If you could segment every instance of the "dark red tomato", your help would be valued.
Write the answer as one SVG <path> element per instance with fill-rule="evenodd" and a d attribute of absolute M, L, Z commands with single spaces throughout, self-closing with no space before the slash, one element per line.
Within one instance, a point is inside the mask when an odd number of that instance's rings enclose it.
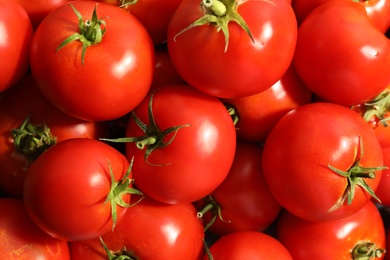
<path fill-rule="evenodd" d="M 26 73 L 22 79 L 13 87 L 2 93 L 0 100 L 0 190 L 3 190 L 8 196 L 22 198 L 24 180 L 29 164 L 47 148 L 56 142 L 71 138 L 96 138 L 103 137 L 107 135 L 106 131 L 107 127 L 105 122 L 99 123 L 81 120 L 67 115 L 53 107 L 41 94 L 31 73 Z M 20 130 L 21 126 L 29 115 L 28 126 Z M 31 125 L 35 126 L 34 130 L 30 130 Z M 20 142 L 16 140 L 20 137 Z"/>
<path fill-rule="evenodd" d="M 386 236 L 387 242 L 386 246 L 387 244 L 386 249 L 389 250 L 390 248 L 390 230 L 388 230 Z M 387 252 L 386 257 L 385 259 L 388 260 L 390 259 L 390 253 L 389 255 Z"/>
<path fill-rule="evenodd" d="M 134 158 L 134 177 L 137 187 L 146 195 L 161 202 L 172 203 L 192 202 L 206 196 L 220 184 L 226 177 L 233 162 L 236 145 L 236 137 L 234 124 L 226 108 L 219 99 L 200 92 L 186 85 L 172 85 L 159 88 L 147 96 L 133 112 L 132 118 L 128 122 L 126 133 L 126 137 L 137 137 L 136 142 L 126 143 L 126 155 L 128 159 Z M 139 125 L 137 125 L 134 115 L 136 117 Z"/>
<path fill-rule="evenodd" d="M 359 3 L 364 6 L 369 17 L 372 23 L 382 32 L 386 32 L 390 25 L 390 17 L 387 15 L 390 11 L 390 1 L 386 0 L 371 0 L 367 1 L 363 0 L 359 0 L 357 1 L 353 1 Z M 294 9 L 299 25 L 303 21 L 306 16 L 318 6 L 323 3 L 329 1 L 333 0 L 293 0 L 292 5 Z M 346 1 L 352 1 L 348 0 Z"/>
<path fill-rule="evenodd" d="M 216 217 L 215 221 L 208 230 L 218 235 L 224 235 L 238 231 L 262 231 L 269 227 L 274 221 L 278 215 L 281 209 L 280 205 L 275 199 L 267 186 L 263 176 L 261 159 L 262 157 L 262 149 L 259 145 L 249 142 L 238 141 L 234 161 L 229 173 L 225 179 L 210 195 L 216 205 L 209 211 L 202 218 L 207 225 L 214 215 Z M 198 205 L 199 212 L 211 202 L 206 199 Z M 220 212 L 222 219 L 218 216 L 218 205 L 220 208 Z"/>
<path fill-rule="evenodd" d="M 168 28 L 168 49 L 173 63 L 179 73 L 189 85 L 207 94 L 223 98 L 239 98 L 256 94 L 269 88 L 281 78 L 288 68 L 291 62 L 295 48 L 297 35 L 297 23 L 291 4 L 284 0 L 256 1 L 258 0 L 242 1 L 233 0 L 227 1 L 215 1 L 183 0 L 174 14 Z"/>
<path fill-rule="evenodd" d="M 297 45 L 293 62 L 298 74 L 308 88 L 323 99 L 341 105 L 350 106 L 370 101 L 385 89 L 390 81 L 390 40 L 371 23 L 363 6 L 352 1 L 329 1 L 322 4 L 307 16 L 299 28 Z"/>
<path fill-rule="evenodd" d="M 67 3 L 71 1 L 72 0 L 19 0 L 19 1 L 25 9 L 29 17 L 31 23 L 34 29 L 35 30 L 43 19 L 51 12 L 62 5 Z"/>
<path fill-rule="evenodd" d="M 380 198 L 381 202 L 382 205 L 390 207 L 390 192 L 389 194 L 390 188 L 390 169 L 386 169 L 382 171 L 382 176 L 379 185 L 376 190 L 376 195 Z M 388 167 L 390 167 L 390 147 L 384 147 L 382 148 L 383 152 L 383 164 Z"/>
<path fill-rule="evenodd" d="M 318 260 L 341 259 L 374 259 L 383 259 L 385 247 L 385 230 L 380 213 L 373 202 L 369 201 L 364 207 L 354 214 L 346 218 L 340 220 L 332 221 L 312 222 L 301 219 L 285 211 L 280 216 L 277 223 L 277 238 L 289 251 L 294 259 L 304 260 L 314 259 Z M 361 252 L 367 249 L 366 253 Z"/>
<path fill-rule="evenodd" d="M 125 0 L 101 0 L 99 1 L 117 5 L 122 5 L 124 9 L 128 11 L 136 17 L 145 27 L 151 37 L 152 40 L 155 45 L 161 44 L 167 40 L 167 35 L 168 25 L 172 16 L 182 0 L 171 0 L 167 1 L 155 0 L 143 0 L 139 1 Z"/>
<path fill-rule="evenodd" d="M 371 128 L 359 114 L 346 107 L 331 103 L 318 102 L 303 105 L 287 113 L 274 127 L 265 142 L 263 153 L 263 171 L 268 186 L 275 197 L 282 206 L 293 214 L 306 220 L 317 221 L 334 220 L 346 217 L 358 211 L 374 196 L 382 174 L 383 162 L 382 148 Z"/>
<path fill-rule="evenodd" d="M 128 113 L 144 98 L 150 87 L 155 66 L 153 45 L 147 32 L 140 22 L 132 15 L 116 6 L 94 1 L 75 1 L 70 4 L 61 6 L 49 14 L 41 23 L 34 35 L 30 52 L 31 64 L 31 69 L 40 89 L 46 98 L 55 106 L 66 113 L 78 118 L 94 121 L 104 121 L 118 118 Z M 65 40 L 72 35 L 77 39 L 62 46 Z M 81 14 L 81 24 L 72 6 Z M 82 30 L 92 37 L 80 36 Z M 83 28 L 79 29 L 80 23 Z M 82 39 L 87 37 L 88 41 Z"/>
<path fill-rule="evenodd" d="M 110 231 L 116 223 L 120 223 L 127 209 L 124 205 L 129 202 L 131 194 L 129 194 L 131 171 L 128 177 L 129 163 L 124 155 L 110 146 L 98 140 L 83 138 L 65 139 L 47 150 L 33 162 L 28 170 L 25 181 L 23 198 L 26 209 L 33 222 L 50 235 L 57 238 L 70 241 L 96 238 Z"/>
<path fill-rule="evenodd" d="M 70 260 L 69 248 L 66 241 L 57 239 L 50 236 L 38 228 L 30 219 L 24 207 L 22 200 L 11 198 L 2 198 L 0 201 L 0 237 L 1 243 L 0 250 L 1 258 L 9 260 L 31 260 L 35 259 L 46 260 Z"/>
<path fill-rule="evenodd" d="M 185 84 L 185 82 L 182 78 L 178 73 L 171 60 L 168 52 L 164 46 L 159 46 L 155 48 L 155 70 L 152 85 L 150 91 L 152 91 L 160 86 L 178 84 Z"/>
<path fill-rule="evenodd" d="M 221 99 L 227 106 L 232 106 L 238 119 L 236 126 L 237 132 L 237 136 L 239 139 L 253 142 L 263 142 L 273 127 L 281 117 L 289 111 L 301 105 L 306 104 L 311 102 L 312 94 L 304 85 L 296 73 L 294 67 L 290 66 L 284 76 L 270 88 L 257 94 L 247 97 L 236 99 Z"/>
<path fill-rule="evenodd" d="M 243 231 L 239 232 L 235 232 L 221 237 L 210 247 L 210 252 L 214 260 L 226 260 L 249 259 L 268 259 L 289 260 L 293 259 L 285 247 L 277 240 L 273 237 L 262 232 L 250 231 Z M 211 259 L 206 253 L 201 260 L 207 260 Z"/>
<path fill-rule="evenodd" d="M 138 203 L 128 209 L 122 221 L 118 225 L 115 230 L 102 236 L 103 241 L 106 245 L 116 256 L 123 255 L 133 257 L 125 259 L 156 260 L 154 259 L 168 260 L 172 259 L 179 260 L 195 260 L 199 259 L 203 253 L 203 241 L 204 235 L 203 226 L 196 215 L 196 211 L 193 205 L 189 203 L 170 205 L 153 200 L 146 197 Z M 72 260 L 100 260 L 108 259 L 105 251 L 99 239 L 71 242 L 70 245 Z M 134 204 L 138 199 L 134 195 L 131 200 Z"/>
<path fill-rule="evenodd" d="M 0 93 L 13 86 L 27 71 L 29 67 L 29 51 L 34 32 L 27 13 L 26 11 L 18 0 L 0 0 L 0 57 L 1 55 L 0 64 Z"/>

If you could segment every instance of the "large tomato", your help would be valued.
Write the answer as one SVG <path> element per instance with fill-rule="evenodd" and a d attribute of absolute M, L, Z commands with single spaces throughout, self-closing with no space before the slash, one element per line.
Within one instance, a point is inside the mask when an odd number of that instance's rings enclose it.
<path fill-rule="evenodd" d="M 386 0 L 369 0 L 367 1 L 361 0 L 357 1 L 354 1 L 359 3 L 364 6 L 369 17 L 373 24 L 382 32 L 386 32 L 390 25 L 390 16 L 388 15 L 390 11 L 390 1 Z M 296 15 L 299 25 L 305 18 L 305 17 L 319 5 L 328 1 L 334 1 L 332 0 L 293 0 L 292 5 Z M 346 1 L 352 1 L 348 0 Z"/>
<path fill-rule="evenodd" d="M 101 237 L 108 250 L 117 257 L 112 259 L 122 259 L 119 257 L 129 257 L 123 259 L 162 260 L 196 260 L 200 258 L 203 252 L 203 242 L 204 234 L 202 222 L 197 218 L 194 206 L 190 203 L 184 203 L 172 205 L 162 203 L 146 197 L 128 209 L 123 219 L 118 225 L 114 231 L 106 234 Z M 72 260 L 103 260 L 108 259 L 107 254 L 100 240 L 96 239 L 84 241 L 74 241 L 70 243 L 71 254 Z M 131 200 L 136 203 L 138 199 L 134 196 Z"/>
<path fill-rule="evenodd" d="M 218 235 L 223 235 L 239 231 L 263 231 L 271 225 L 278 215 L 281 209 L 280 205 L 275 199 L 267 186 L 263 176 L 261 159 L 262 155 L 262 149 L 260 145 L 248 142 L 238 141 L 234 161 L 229 173 L 223 182 L 206 198 L 200 202 L 196 203 L 200 213 L 206 225 L 211 224 L 208 230 Z M 212 205 L 211 209 L 206 212 L 201 211 L 207 209 Z M 214 217 L 215 221 L 210 223 Z"/>
<path fill-rule="evenodd" d="M 382 148 L 371 128 L 359 114 L 343 106 L 331 103 L 320 102 L 303 105 L 287 113 L 274 127 L 265 142 L 263 153 L 263 170 L 266 181 L 271 191 L 282 206 L 293 214 L 304 219 L 314 221 L 334 220 L 346 217 L 356 212 L 366 204 L 375 194 L 375 190 L 380 182 L 383 166 Z"/>
<path fill-rule="evenodd" d="M 29 55 L 30 45 L 33 37 L 34 31 L 26 11 L 18 0 L 0 0 L 0 57 L 1 55 L 0 64 L 0 92 L 2 92 L 15 84 L 26 72 L 29 67 Z"/>
<path fill-rule="evenodd" d="M 287 249 L 275 238 L 265 233 L 254 231 L 239 231 L 241 232 L 236 232 L 220 237 L 215 243 L 211 245 L 209 254 L 204 254 L 202 260 L 226 260 L 249 259 L 268 259 L 289 260 L 293 259 Z M 211 254 L 212 258 L 208 255 Z"/>
<path fill-rule="evenodd" d="M 11 198 L 2 198 L 0 201 L 0 237 L 1 241 L 0 252 L 2 258 L 9 260 L 21 260 L 44 259 L 70 260 L 69 248 L 66 241 L 57 239 L 50 236 L 38 228 L 30 219 L 24 207 L 22 200 Z"/>
<path fill-rule="evenodd" d="M 283 76 L 291 62 L 296 44 L 297 32 L 297 25 L 295 15 L 289 2 L 285 0 L 269 0 L 265 1 L 251 0 L 247 1 L 237 0 L 218 0 L 214 1 L 200 0 L 183 0 L 171 19 L 168 29 L 168 48 L 173 63 L 179 73 L 188 84 L 204 93 L 223 98 L 234 98 L 243 97 L 255 94 L 269 88 Z"/>
<path fill-rule="evenodd" d="M 236 145 L 236 137 L 234 124 L 226 108 L 219 99 L 205 94 L 185 85 L 171 85 L 158 88 L 146 97 L 134 111 L 127 125 L 126 134 L 133 142 L 126 143 L 126 156 L 130 159 L 134 157 L 134 177 L 136 186 L 146 195 L 162 202 L 171 203 L 191 202 L 205 197 L 220 184 L 226 177 L 233 162 Z"/>
<path fill-rule="evenodd" d="M 257 94 L 247 97 L 232 99 L 221 99 L 225 104 L 229 108 L 234 110 L 233 114 L 238 118 L 236 125 L 237 133 L 237 137 L 242 140 L 254 142 L 264 142 L 267 136 L 273 127 L 281 117 L 289 111 L 301 105 L 306 104 L 311 102 L 312 94 L 310 90 L 305 87 L 302 81 L 298 76 L 293 66 L 290 66 L 284 75 L 270 88 Z"/>
<path fill-rule="evenodd" d="M 310 13 L 299 27 L 297 43 L 293 63 L 297 72 L 307 87 L 324 100 L 347 106 L 357 105 L 371 100 L 384 90 L 390 82 L 390 40 L 371 23 L 363 6 L 353 1 L 327 1 L 319 6 Z"/>
<path fill-rule="evenodd" d="M 70 241 L 96 238 L 113 229 L 116 223 L 120 223 L 127 209 L 131 194 L 136 192 L 131 186 L 131 173 L 128 161 L 125 156 L 110 146 L 98 140 L 83 138 L 65 139 L 47 150 L 32 163 L 28 171 L 25 181 L 23 198 L 26 209 L 33 222 L 50 235 L 57 238 Z"/>
<path fill-rule="evenodd" d="M 385 236 L 385 228 L 380 214 L 374 203 L 369 200 L 362 209 L 348 217 L 340 220 L 333 221 L 313 222 L 304 220 L 293 215 L 286 211 L 281 214 L 277 223 L 277 238 L 289 251 L 294 259 L 305 260 L 309 260 L 314 259 L 318 260 L 341 259 L 383 259 L 386 247 Z"/>
<path fill-rule="evenodd" d="M 146 30 L 135 17 L 119 7 L 94 1 L 75 1 L 67 5 L 63 5 L 52 12 L 41 22 L 34 35 L 31 46 L 30 56 L 31 69 L 40 89 L 46 98 L 55 106 L 66 113 L 82 119 L 99 121 L 115 119 L 126 114 L 139 104 L 150 88 L 155 65 L 153 44 Z"/>
<path fill-rule="evenodd" d="M 98 138 L 106 136 L 107 127 L 105 122 L 98 122 L 86 121 L 72 117 L 58 110 L 49 103 L 41 94 L 31 73 L 26 73 L 12 88 L 2 93 L 0 100 L 0 190 L 3 190 L 8 196 L 13 197 L 22 198 L 23 192 L 23 185 L 27 170 L 31 162 L 36 158 L 46 149 L 55 143 L 70 138 Z M 22 124 L 26 121 L 27 124 Z"/>

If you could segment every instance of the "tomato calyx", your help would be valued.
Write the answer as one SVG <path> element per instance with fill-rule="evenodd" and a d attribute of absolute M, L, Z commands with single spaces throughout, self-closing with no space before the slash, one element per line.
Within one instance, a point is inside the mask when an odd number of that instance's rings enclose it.
<path fill-rule="evenodd" d="M 71 42 L 78 40 L 82 43 L 82 65 L 84 65 L 85 55 L 87 48 L 91 46 L 91 45 L 95 45 L 101 42 L 106 31 L 106 24 L 103 18 L 98 18 L 96 9 L 98 8 L 96 3 L 91 19 L 84 21 L 82 16 L 78 10 L 71 4 L 69 4 L 75 13 L 78 19 L 79 28 L 80 32 L 73 34 L 68 37 L 57 47 L 56 52 L 57 52 L 63 47 Z"/>
<path fill-rule="evenodd" d="M 112 168 L 110 162 L 108 162 L 109 166 L 109 170 L 111 181 L 111 185 L 110 190 L 106 198 L 105 203 L 109 202 L 111 207 L 111 215 L 113 222 L 112 230 L 114 230 L 117 222 L 117 217 L 116 206 L 125 207 L 130 207 L 134 205 L 140 201 L 143 197 L 134 203 L 133 204 L 129 204 L 124 201 L 123 198 L 126 194 L 130 194 L 143 195 L 141 191 L 130 187 L 130 184 L 132 184 L 133 180 L 129 178 L 132 168 L 134 159 L 131 159 L 130 165 L 122 179 L 117 182 L 115 180 Z"/>
<path fill-rule="evenodd" d="M 352 109 L 357 111 L 361 113 L 366 122 L 370 122 L 371 120 L 375 120 L 379 123 L 381 123 L 386 127 L 388 126 L 388 122 L 386 121 L 390 120 L 386 115 L 390 110 L 390 90 L 386 89 L 377 96 L 372 100 L 368 102 L 356 106 L 352 106 Z"/>
<path fill-rule="evenodd" d="M 119 3 L 119 7 L 121 8 L 125 8 L 129 6 L 137 3 L 139 1 L 137 0 L 120 0 Z"/>
<path fill-rule="evenodd" d="M 250 38 L 252 42 L 255 42 L 251 32 L 248 26 L 245 21 L 237 11 L 238 5 L 243 4 L 236 0 L 202 0 L 200 5 L 203 10 L 204 15 L 182 30 L 173 37 L 175 41 L 178 36 L 192 28 L 198 26 L 206 25 L 211 23 L 216 25 L 218 31 L 222 30 L 225 38 L 225 43 L 224 52 L 227 52 L 228 47 L 229 43 L 229 31 L 228 26 L 229 22 L 234 21 L 247 33 Z"/>
<path fill-rule="evenodd" d="M 148 111 L 149 125 L 143 123 L 135 114 L 133 110 L 131 113 L 131 117 L 141 129 L 145 135 L 137 137 L 128 137 L 112 139 L 101 138 L 100 140 L 106 141 L 117 142 L 134 142 L 138 149 L 145 149 L 144 159 L 148 164 L 156 166 L 161 166 L 168 165 L 171 163 L 159 164 L 154 164 L 149 162 L 148 158 L 153 151 L 166 147 L 172 143 L 176 136 L 178 130 L 182 128 L 191 126 L 190 124 L 186 124 L 177 126 L 173 126 L 168 128 L 164 130 L 160 130 L 155 121 L 152 107 L 153 99 L 155 92 L 154 90 L 150 97 L 148 107 Z M 165 142 L 166 137 L 171 134 L 174 134 L 166 141 Z"/>
<path fill-rule="evenodd" d="M 106 253 L 109 260 L 137 260 L 137 258 L 136 258 L 127 252 L 126 248 L 124 248 L 118 252 L 114 252 L 109 249 L 102 238 L 100 236 L 99 238 L 101 243 Z"/>
<path fill-rule="evenodd" d="M 344 204 L 346 200 L 348 205 L 352 204 L 353 199 L 355 194 L 355 187 L 360 186 L 374 198 L 379 202 L 381 201 L 376 195 L 372 188 L 366 183 L 364 179 L 367 178 L 374 179 L 376 175 L 375 176 L 375 171 L 386 170 L 388 167 L 384 166 L 372 167 L 361 167 L 360 161 L 364 154 L 363 143 L 362 139 L 359 135 L 359 140 L 358 147 L 355 147 L 355 152 L 354 161 L 347 171 L 343 171 L 332 166 L 328 163 L 328 167 L 334 172 L 347 179 L 347 185 L 343 193 L 333 207 L 328 212 L 334 211 Z"/>
<path fill-rule="evenodd" d="M 56 137 L 52 136 L 50 129 L 45 125 L 35 125 L 29 122 L 30 116 L 29 114 L 18 129 L 12 129 L 11 133 L 14 140 L 14 144 L 15 148 L 18 152 L 26 157 L 28 161 L 33 161 L 47 149 L 56 143 Z"/>
<path fill-rule="evenodd" d="M 211 220 L 207 223 L 205 224 L 204 231 L 206 231 L 209 227 L 213 225 L 217 217 L 221 220 L 228 223 L 231 221 L 225 220 L 223 219 L 221 211 L 221 207 L 215 199 L 210 195 L 206 196 L 208 197 L 203 198 L 203 202 L 204 202 L 202 207 L 197 213 L 197 217 L 198 219 L 202 219 L 204 215 L 208 212 L 210 212 L 212 216 Z"/>
<path fill-rule="evenodd" d="M 363 242 L 357 244 L 352 251 L 352 259 L 355 260 L 369 260 L 375 258 L 380 258 L 385 254 L 386 250 L 382 248 L 377 248 L 377 247 L 374 243 L 368 242 Z"/>
<path fill-rule="evenodd" d="M 224 105 L 227 110 L 233 121 L 233 124 L 236 125 L 237 125 L 237 124 L 239 120 L 239 116 L 236 109 L 233 105 L 229 104 L 224 104 Z"/>

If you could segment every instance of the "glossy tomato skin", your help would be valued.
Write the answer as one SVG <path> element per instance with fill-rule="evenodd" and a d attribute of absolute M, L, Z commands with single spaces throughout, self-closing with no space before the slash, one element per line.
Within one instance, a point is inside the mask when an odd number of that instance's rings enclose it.
<path fill-rule="evenodd" d="M 135 143 L 126 143 L 126 158 L 134 158 L 134 177 L 136 185 L 144 194 L 159 201 L 172 204 L 177 203 L 192 202 L 202 198 L 207 195 L 219 185 L 226 177 L 233 162 L 236 145 L 236 137 L 234 124 L 225 107 L 219 99 L 205 94 L 185 85 L 169 85 L 157 89 L 153 94 L 152 109 L 156 124 L 161 131 L 177 126 L 186 126 L 179 129 L 170 145 L 154 150 L 146 160 L 144 158 L 145 150 L 137 147 Z M 144 124 L 150 125 L 148 115 L 148 107 L 150 100 L 151 93 L 144 100 L 133 112 Z M 128 123 L 126 131 L 126 137 L 139 137 L 145 135 L 132 118 Z M 164 139 L 167 143 L 173 136 L 173 132 Z"/>
<path fill-rule="evenodd" d="M 369 201 L 363 208 L 354 214 L 346 218 L 335 221 L 315 222 L 307 221 L 297 217 L 284 210 L 277 222 L 277 238 L 289 251 L 294 259 L 300 260 L 311 259 L 325 260 L 326 259 L 352 259 L 351 252 L 358 243 L 367 242 L 374 243 L 377 249 L 385 249 L 386 244 L 385 235 L 385 230 L 380 213 L 374 203 Z M 370 259 L 384 259 L 384 253 L 381 257 L 374 257 Z"/>
<path fill-rule="evenodd" d="M 15 148 L 15 139 L 10 132 L 14 129 L 19 129 L 26 118 L 30 115 L 29 122 L 37 126 L 41 126 L 46 125 L 50 130 L 52 136 L 56 142 L 71 138 L 98 138 L 107 136 L 107 126 L 105 122 L 99 123 L 90 121 L 86 121 L 72 117 L 58 110 L 49 103 L 42 95 L 39 90 L 35 81 L 30 73 L 26 73 L 12 88 L 2 93 L 0 100 L 0 190 L 3 190 L 9 197 L 22 198 L 23 192 L 23 186 L 26 172 L 32 160 L 21 153 Z"/>
<path fill-rule="evenodd" d="M 221 99 L 227 105 L 233 106 L 238 117 L 238 121 L 236 125 L 237 133 L 237 137 L 242 140 L 253 142 L 264 142 L 267 136 L 273 127 L 282 116 L 292 109 L 304 104 L 310 103 L 312 98 L 312 92 L 306 87 L 298 76 L 293 66 L 290 66 L 289 68 L 280 80 L 279 80 L 270 88 L 257 94 L 247 97 L 235 99 Z"/>
<path fill-rule="evenodd" d="M 382 171 L 382 176 L 379 184 L 376 191 L 377 196 L 381 199 L 381 204 L 385 206 L 390 207 L 390 196 L 389 192 L 390 188 L 390 169 L 386 169 Z M 384 147 L 382 148 L 383 154 L 383 164 L 388 167 L 390 166 L 390 147 Z"/>
<path fill-rule="evenodd" d="M 229 34 L 229 43 L 225 52 L 225 38 L 223 32 L 217 29 L 214 23 L 194 27 L 178 35 L 176 35 L 205 14 L 198 0 L 184 0 L 179 6 L 172 18 L 168 28 L 168 48 L 172 61 L 179 73 L 188 84 L 205 93 L 222 98 L 237 98 L 256 94 L 270 87 L 282 77 L 291 62 L 297 38 L 297 26 L 295 16 L 291 6 L 286 0 L 264 1 L 237 1 L 237 11 L 245 21 L 253 35 L 254 43 L 244 30 L 235 22 L 230 22 L 228 26 Z"/>
<path fill-rule="evenodd" d="M 22 200 L 13 198 L 0 198 L 0 236 L 2 243 L 1 242 L 0 253 L 2 258 L 10 260 L 25 260 L 38 259 L 47 260 L 51 259 L 66 260 L 70 260 L 69 248 L 66 241 L 57 239 L 50 236 L 38 228 L 30 219 L 24 207 Z"/>
<path fill-rule="evenodd" d="M 226 260 L 249 259 L 268 259 L 289 260 L 293 259 L 287 249 L 277 240 L 273 237 L 264 233 L 255 231 L 242 231 L 238 232 L 235 232 L 221 237 L 209 248 L 214 260 Z M 205 254 L 201 260 L 209 260 L 208 254 Z"/>
<path fill-rule="evenodd" d="M 171 259 L 184 260 L 195 260 L 199 259 L 203 253 L 203 244 L 202 240 L 204 237 L 203 224 L 196 216 L 196 211 L 193 205 L 189 203 L 170 205 L 145 197 L 140 202 L 129 208 L 124 217 L 115 230 L 102 236 L 103 241 L 111 251 L 118 252 L 126 248 L 126 252 L 136 259 L 152 260 L 156 259 L 167 260 Z M 84 241 L 76 241 L 70 243 L 71 255 L 73 260 L 89 259 L 92 260 L 102 260 L 107 259 L 105 252 L 99 239 Z M 132 202 L 137 202 L 138 198 L 132 196 Z"/>
<path fill-rule="evenodd" d="M 43 19 L 51 12 L 62 5 L 67 3 L 71 1 L 72 0 L 19 0 L 19 1 L 22 5 L 26 11 L 29 17 L 31 23 L 34 29 L 35 30 Z"/>
<path fill-rule="evenodd" d="M 111 230 L 113 225 L 110 202 L 105 202 L 109 193 L 111 184 L 110 167 L 111 167 L 114 179 L 118 181 L 122 179 L 129 167 L 129 163 L 125 157 L 114 148 L 98 140 L 83 138 L 66 139 L 46 150 L 31 166 L 28 170 L 24 187 L 24 203 L 28 213 L 35 224 L 53 237 L 69 241 L 90 239 L 98 237 Z M 117 215 L 117 224 L 122 219 L 127 208 L 116 205 Z M 125 202 L 129 202 L 130 194 L 121 196 Z"/>
<path fill-rule="evenodd" d="M 331 169 L 328 165 L 345 172 L 360 158 L 360 167 L 378 167 L 383 166 L 383 160 L 382 149 L 371 128 L 362 117 L 355 112 L 343 106 L 331 103 L 319 102 L 304 105 L 287 113 L 276 125 L 272 130 L 265 143 L 263 153 L 263 170 L 266 181 L 271 191 L 282 206 L 293 214 L 304 219 L 314 221 L 321 221 L 334 220 L 346 217 L 358 211 L 372 197 L 365 191 L 356 185 L 354 197 L 350 206 L 346 201 L 336 209 L 331 210 L 343 193 L 347 186 L 347 179 Z M 382 173 L 379 169 L 373 179 L 364 178 L 365 182 L 375 191 L 379 183 Z"/>
<path fill-rule="evenodd" d="M 26 11 L 18 0 L 0 0 L 0 22 L 1 26 L 0 39 L 0 53 L 1 57 L 0 64 L 0 69 L 1 73 L 0 80 L 0 93 L 13 86 L 26 72 L 29 67 L 29 51 L 34 32 Z"/>
<path fill-rule="evenodd" d="M 268 187 L 264 179 L 261 162 L 262 154 L 262 149 L 260 145 L 250 142 L 238 141 L 234 161 L 229 173 L 225 179 L 210 195 L 220 206 L 220 212 L 223 219 L 217 217 L 215 221 L 208 229 L 215 234 L 220 235 L 224 235 L 239 231 L 263 231 L 271 225 L 277 217 L 281 209 L 280 205 L 273 196 Z M 213 215 L 209 212 L 203 216 L 204 223 L 208 223 Z M 206 204 L 199 203 L 199 212 Z"/>
<path fill-rule="evenodd" d="M 69 43 L 56 52 L 56 50 L 67 37 L 80 32 L 77 17 L 70 5 L 64 5 L 58 8 L 47 16 L 37 29 L 34 35 L 30 53 L 31 69 L 40 89 L 46 98 L 56 107 L 68 114 L 81 119 L 95 121 L 105 121 L 121 117 L 131 111 L 144 97 L 149 90 L 155 65 L 153 44 L 147 32 L 140 22 L 132 15 L 116 6 L 94 1 L 75 1 L 71 3 L 81 14 L 84 20 L 91 19 L 95 6 L 98 17 L 103 19 L 106 24 L 106 31 L 101 42 L 87 48 L 83 65 L 82 60 L 82 43 L 77 40 Z"/>
<path fill-rule="evenodd" d="M 380 31 L 384 33 L 389 28 L 390 24 L 390 19 L 388 15 L 390 8 L 390 1 L 386 0 L 371 0 L 369 1 L 356 1 L 360 4 L 365 8 L 368 16 L 372 22 Z M 318 6 L 323 3 L 334 0 L 293 0 L 292 5 L 296 15 L 299 24 L 304 20 L 306 16 Z M 342 0 L 340 1 L 346 1 Z"/>
<path fill-rule="evenodd" d="M 350 106 L 370 101 L 385 89 L 390 81 L 390 76 L 388 72 L 390 68 L 390 41 L 384 34 L 374 27 L 369 19 L 363 6 L 352 1 L 328 1 L 319 6 L 309 14 L 299 28 L 298 37 L 293 63 L 297 72 L 307 87 L 324 100 L 343 105 Z"/>

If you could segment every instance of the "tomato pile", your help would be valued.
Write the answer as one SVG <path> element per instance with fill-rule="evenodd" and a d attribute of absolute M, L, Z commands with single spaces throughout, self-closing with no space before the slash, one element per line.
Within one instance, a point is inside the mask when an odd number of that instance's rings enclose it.
<path fill-rule="evenodd" d="M 390 259 L 390 207 L 390 27 L 390 0 L 384 0 L 126 0 L 0 0 L 0 254 L 6 259 L 129 259 L 133 260 L 176 259 L 191 260 L 284 259 L 351 259 L 355 260 Z"/>

